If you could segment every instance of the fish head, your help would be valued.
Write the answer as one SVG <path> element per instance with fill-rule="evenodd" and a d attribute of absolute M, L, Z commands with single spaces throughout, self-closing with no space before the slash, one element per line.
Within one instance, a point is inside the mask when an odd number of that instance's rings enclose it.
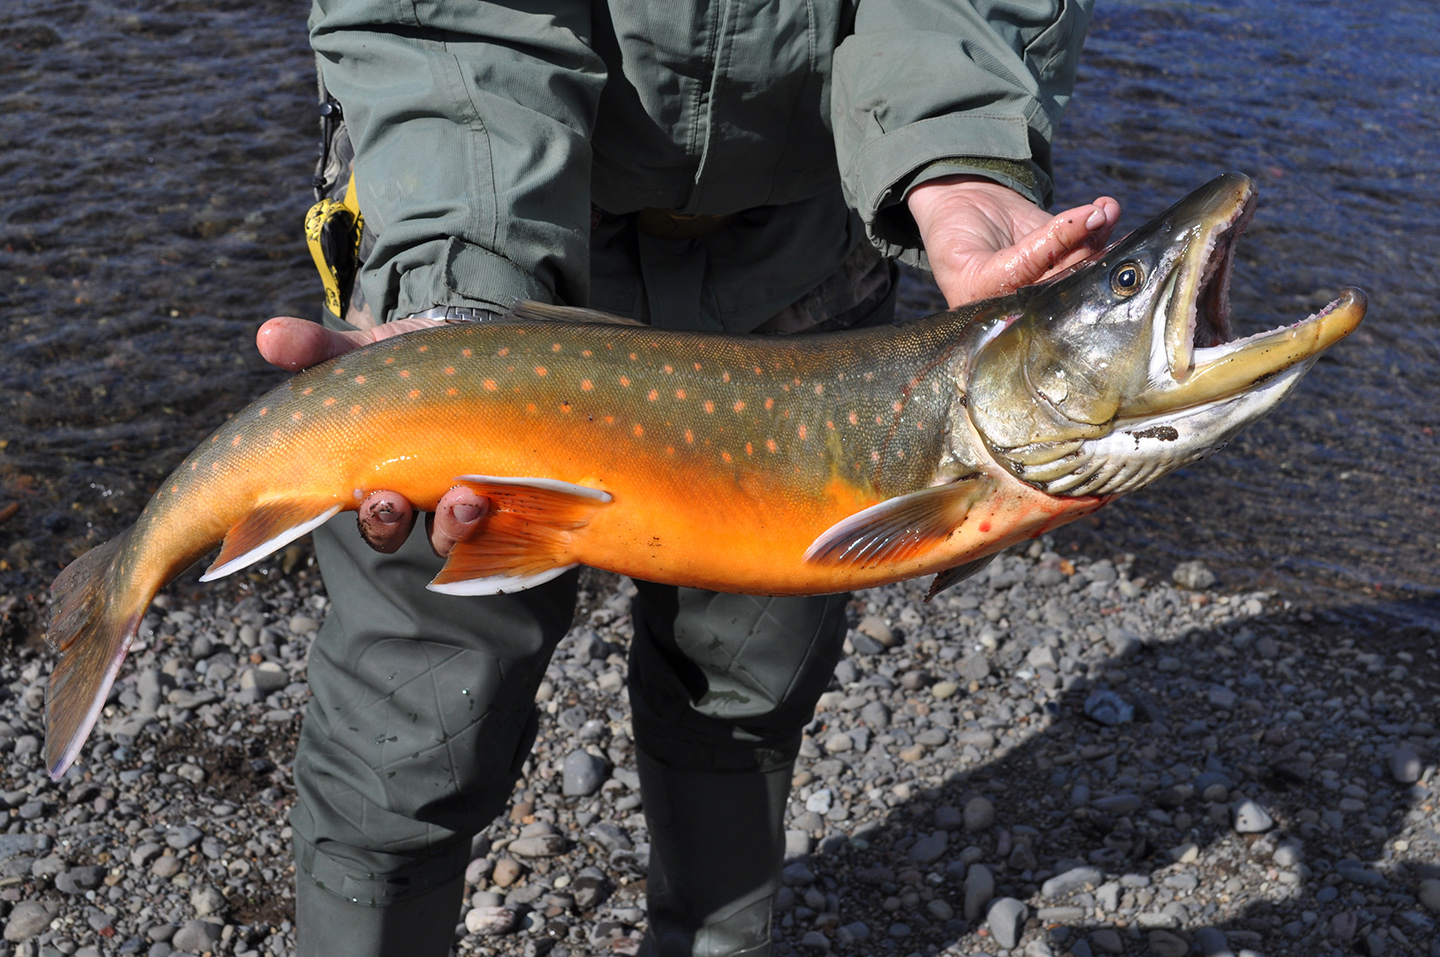
<path fill-rule="evenodd" d="M 969 418 L 993 457 L 1016 476 L 1052 495 L 1109 496 L 1131 491 L 1215 451 L 1284 398 L 1324 350 L 1357 327 L 1367 308 L 1363 292 L 1350 287 L 1320 312 L 1292 326 L 1232 340 L 1229 287 L 1236 240 L 1254 212 L 1256 191 L 1250 179 L 1234 173 L 1219 176 L 1105 251 L 1049 283 L 1028 288 L 997 304 L 1006 318 L 974 357 L 966 390 Z"/>

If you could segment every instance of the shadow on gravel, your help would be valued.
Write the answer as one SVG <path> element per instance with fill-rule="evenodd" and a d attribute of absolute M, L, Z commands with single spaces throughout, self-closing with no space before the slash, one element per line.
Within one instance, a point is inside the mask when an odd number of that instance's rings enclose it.
<path fill-rule="evenodd" d="M 962 954 L 1010 948 L 1025 955 L 1188 954 L 1340 955 L 1346 953 L 1440 955 L 1440 929 L 1416 899 L 1421 880 L 1440 877 L 1437 780 L 1417 776 L 1435 761 L 1437 701 L 1440 697 L 1440 607 L 1432 601 L 1271 613 L 1186 633 L 1179 640 L 1130 646 L 1127 654 L 1089 661 L 1088 678 L 1049 700 L 1023 662 L 946 702 L 973 727 L 1001 729 L 974 692 L 1001 687 L 1011 702 L 1040 701 L 1036 710 L 1012 719 L 1032 732 L 1014 747 L 977 758 L 973 745 L 937 748 L 915 762 L 916 778 L 944 776 L 938 786 L 896 784 L 907 762 L 880 762 L 866 792 L 846 793 L 859 776 L 823 763 L 848 760 L 843 753 L 813 762 L 817 777 L 838 780 L 837 803 L 885 802 L 893 808 L 850 838 L 833 836 L 787 870 L 798 929 L 828 910 L 867 924 L 836 926 L 829 935 L 847 952 Z M 1110 690 L 1135 711 L 1132 721 L 1108 727 L 1086 716 L 1086 699 L 1097 690 Z M 916 692 L 905 707 L 927 715 L 926 694 Z M 839 907 L 823 907 L 815 894 L 839 891 Z M 950 742 L 977 740 L 954 730 Z"/>

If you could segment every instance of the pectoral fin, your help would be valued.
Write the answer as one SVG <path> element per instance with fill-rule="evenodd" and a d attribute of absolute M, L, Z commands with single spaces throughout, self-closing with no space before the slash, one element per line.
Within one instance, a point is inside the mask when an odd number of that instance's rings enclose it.
<path fill-rule="evenodd" d="M 569 554 L 570 532 L 587 524 L 597 511 L 612 500 L 610 494 L 601 490 L 545 478 L 465 476 L 457 480 L 490 500 L 493 508 L 474 537 L 455 545 L 439 574 L 427 586 L 430 590 L 453 595 L 487 595 L 520 591 L 549 581 L 576 565 Z"/>
<path fill-rule="evenodd" d="M 898 496 L 865 509 L 832 526 L 811 545 L 804 556 L 804 561 L 819 564 L 872 567 L 883 563 L 913 559 L 942 544 L 960 527 L 973 505 L 989 493 L 992 482 L 981 476 Z"/>
<path fill-rule="evenodd" d="M 317 513 L 315 504 L 282 501 L 261 506 L 230 528 L 225 537 L 220 553 L 200 580 L 208 582 L 228 575 L 259 561 L 327 521 L 341 510 L 339 505 L 332 506 Z"/>

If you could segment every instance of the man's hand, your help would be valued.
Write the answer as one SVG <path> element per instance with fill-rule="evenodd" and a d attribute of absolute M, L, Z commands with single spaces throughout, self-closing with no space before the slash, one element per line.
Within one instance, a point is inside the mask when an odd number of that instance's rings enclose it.
<path fill-rule="evenodd" d="M 257 334 L 257 346 L 262 356 L 271 364 L 290 371 L 298 371 L 359 347 L 393 336 L 444 323 L 427 319 L 404 319 L 360 331 L 338 332 L 309 321 L 293 317 L 276 317 L 264 323 Z M 359 507 L 357 521 L 361 535 L 372 548 L 387 554 L 398 550 L 411 533 L 417 514 L 412 504 L 403 496 L 387 489 L 369 493 Z M 489 509 L 489 500 L 464 487 L 456 487 L 442 496 L 434 514 L 427 518 L 427 532 L 436 555 L 446 557 L 455 545 L 475 532 Z"/>
<path fill-rule="evenodd" d="M 1091 204 L 1068 210 L 1052 217 L 1019 193 L 992 181 L 972 176 L 955 176 L 930 181 L 912 190 L 907 201 L 928 255 L 935 281 L 950 307 L 1008 293 L 1058 273 L 1098 252 L 1108 241 L 1121 214 L 1117 200 L 1103 196 Z"/>

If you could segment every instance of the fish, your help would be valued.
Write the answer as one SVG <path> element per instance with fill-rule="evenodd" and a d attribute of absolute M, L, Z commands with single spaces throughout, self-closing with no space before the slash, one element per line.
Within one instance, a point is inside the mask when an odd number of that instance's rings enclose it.
<path fill-rule="evenodd" d="M 249 566 L 384 488 L 430 510 L 449 489 L 466 484 L 493 503 L 478 534 L 456 546 L 429 588 L 458 596 L 512 592 L 540 584 L 581 563 L 654 582 L 767 595 L 828 594 L 933 574 L 932 595 L 971 574 L 1004 548 L 1051 531 L 1216 450 L 1290 393 L 1321 352 L 1355 329 L 1366 312 L 1365 294 L 1351 286 L 1318 313 L 1287 327 L 1233 340 L 1227 296 L 1236 240 L 1256 207 L 1254 183 L 1234 173 L 1218 177 L 1095 257 L 1043 285 L 890 326 L 790 338 L 667 331 L 561 307 L 522 303 L 500 322 L 452 324 L 388 339 L 305 370 L 231 417 L 173 471 L 130 528 L 75 560 L 54 580 L 48 639 L 60 655 L 47 687 L 45 762 L 57 779 L 72 764 L 97 718 L 151 599 L 168 581 L 221 545 L 202 580 L 214 580 Z"/>

